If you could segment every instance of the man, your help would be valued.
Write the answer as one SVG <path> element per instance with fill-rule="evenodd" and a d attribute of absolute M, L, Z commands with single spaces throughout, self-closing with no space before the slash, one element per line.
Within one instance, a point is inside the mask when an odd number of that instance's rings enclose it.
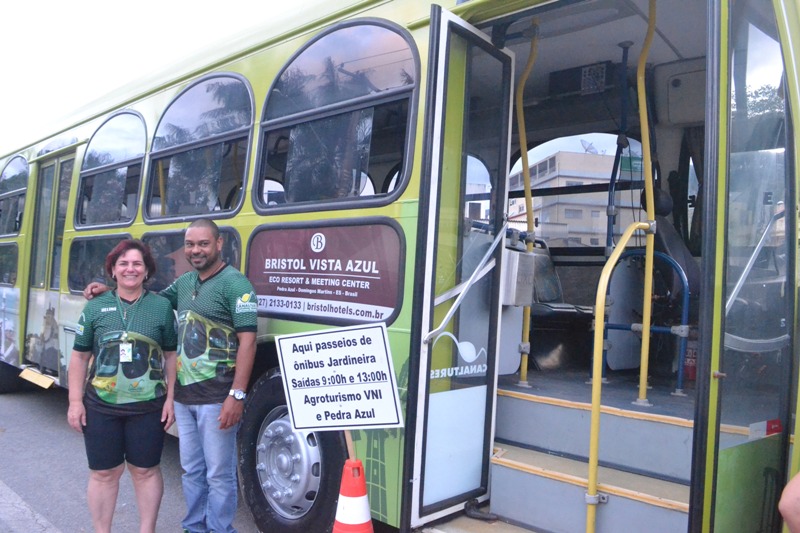
<path fill-rule="evenodd" d="M 256 297 L 251 283 L 239 271 L 223 262 L 221 256 L 223 242 L 215 223 L 207 219 L 198 219 L 190 224 L 184 237 L 184 253 L 195 270 L 185 273 L 159 293 L 171 301 L 178 314 L 179 331 L 178 346 L 178 380 L 175 391 L 175 413 L 179 436 L 180 460 L 184 472 L 182 480 L 187 513 L 182 522 L 184 533 L 235 533 L 232 523 L 237 509 L 237 484 L 236 433 L 243 411 L 243 402 L 254 362 L 256 342 L 257 310 Z M 87 297 L 104 289 L 92 283 L 86 290 Z"/>

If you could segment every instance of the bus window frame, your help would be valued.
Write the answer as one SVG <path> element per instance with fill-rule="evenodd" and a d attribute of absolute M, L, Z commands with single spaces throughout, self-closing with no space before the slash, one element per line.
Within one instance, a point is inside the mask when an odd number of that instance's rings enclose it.
<path fill-rule="evenodd" d="M 136 219 L 140 205 L 141 199 L 142 186 L 146 171 L 145 164 L 147 156 L 147 141 L 148 137 L 146 120 L 139 112 L 129 109 L 124 109 L 110 115 L 101 125 L 97 127 L 88 142 L 82 157 L 77 186 L 77 195 L 73 212 L 73 226 L 76 231 L 85 231 L 100 228 L 123 228 L 131 226 Z M 80 204 L 83 200 L 82 193 L 85 179 L 94 178 L 110 171 L 124 168 L 128 169 L 136 165 L 136 159 L 121 160 L 84 171 L 83 166 L 90 146 L 98 132 L 115 118 L 125 114 L 133 115 L 140 119 L 144 132 L 144 144 L 142 153 L 138 161 L 140 167 L 138 183 L 134 196 L 134 203 L 133 207 L 125 205 L 130 213 L 129 220 L 117 222 L 85 223 L 79 223 L 79 216 L 83 212 Z M 126 175 L 126 188 L 128 179 Z"/>
<path fill-rule="evenodd" d="M 13 238 L 20 234 L 22 227 L 22 216 L 24 216 L 25 205 L 27 197 L 27 193 L 30 186 L 31 175 L 30 162 L 27 158 L 20 154 L 16 154 L 9 157 L 3 164 L 0 171 L 0 176 L 10 166 L 12 162 L 19 158 L 23 161 L 27 169 L 27 176 L 25 185 L 16 189 L 5 192 L 0 194 L 0 201 L 17 197 L 22 197 L 22 213 L 17 212 L 18 222 L 18 226 L 15 232 L 7 233 L 0 233 L 0 238 L 10 237 Z"/>
<path fill-rule="evenodd" d="M 371 17 L 364 17 L 341 22 L 328 27 L 303 44 L 292 54 L 278 71 L 267 91 L 259 124 L 258 147 L 251 191 L 253 210 L 260 215 L 275 215 L 279 214 L 373 208 L 391 204 L 401 196 L 409 184 L 413 164 L 419 106 L 421 60 L 415 40 L 407 29 L 387 19 Z M 354 112 L 378 108 L 383 105 L 404 102 L 408 105 L 401 159 L 389 172 L 399 165 L 400 169 L 395 187 L 389 192 L 383 192 L 373 183 L 375 194 L 296 202 L 269 206 L 263 203 L 261 183 L 267 179 L 266 169 L 268 165 L 264 146 L 270 134 L 283 128 L 288 128 Z M 414 83 L 406 86 L 398 86 L 373 95 L 362 96 L 271 119 L 266 118 L 271 96 L 281 77 L 303 53 L 320 40 L 338 31 L 356 26 L 367 26 L 380 27 L 399 35 L 407 44 L 413 63 Z"/>
<path fill-rule="evenodd" d="M 152 175 L 159 161 L 172 158 L 176 155 L 194 150 L 223 144 L 229 141 L 243 142 L 246 148 L 240 186 L 243 193 L 247 189 L 251 157 L 252 155 L 256 108 L 252 85 L 246 76 L 232 71 L 219 71 L 206 74 L 193 80 L 182 88 L 163 109 L 159 116 L 150 141 L 151 150 L 146 153 L 143 174 L 145 182 L 140 211 L 146 225 L 164 224 L 194 220 L 199 218 L 222 219 L 233 218 L 240 212 L 244 204 L 244 194 L 240 194 L 235 205 L 227 210 L 222 209 L 196 214 L 179 214 L 163 216 L 151 216 L 150 211 L 155 180 Z M 193 88 L 215 78 L 232 78 L 241 82 L 247 90 L 251 114 L 249 123 L 243 127 L 208 136 L 175 146 L 158 150 L 152 150 L 156 135 L 167 112 L 184 96 Z"/>

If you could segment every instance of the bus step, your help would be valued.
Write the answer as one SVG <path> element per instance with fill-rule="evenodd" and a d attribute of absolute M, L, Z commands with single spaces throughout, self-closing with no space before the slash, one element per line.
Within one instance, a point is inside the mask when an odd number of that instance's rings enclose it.
<path fill-rule="evenodd" d="M 618 469 L 687 484 L 690 477 L 693 422 L 684 418 L 626 409 L 605 405 L 601 407 L 600 438 L 600 463 Z M 556 455 L 587 460 L 589 453 L 589 437 L 591 404 L 510 390 L 500 389 L 498 395 L 495 441 L 548 452 Z"/>
<path fill-rule="evenodd" d="M 583 532 L 585 528 L 588 465 L 584 462 L 512 446 L 495 447 L 492 462 L 490 511 L 501 518 L 530 528 L 553 532 Z M 688 524 L 689 486 L 604 467 L 600 467 L 598 474 L 598 492 L 604 497 L 597 510 L 597 531 L 647 531 L 651 533 L 686 531 Z"/>
<path fill-rule="evenodd" d="M 19 375 L 19 377 L 24 379 L 42 388 L 47 389 L 51 387 L 57 383 L 57 377 L 44 374 L 39 370 L 32 367 L 25 367 Z"/>

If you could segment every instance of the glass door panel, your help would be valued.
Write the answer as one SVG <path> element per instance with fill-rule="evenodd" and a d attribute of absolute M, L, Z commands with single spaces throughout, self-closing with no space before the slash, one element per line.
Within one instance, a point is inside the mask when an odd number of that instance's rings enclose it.
<path fill-rule="evenodd" d="M 60 269 L 62 253 L 63 236 L 67 214 L 67 210 L 74 160 L 69 159 L 61 162 L 59 169 L 59 177 L 57 203 L 55 207 L 55 224 L 51 255 L 52 259 L 50 281 L 50 289 L 60 289 Z"/>
<path fill-rule="evenodd" d="M 432 309 L 423 331 L 424 344 L 421 351 L 428 373 L 424 381 L 424 415 L 418 423 L 418 432 L 422 437 L 415 463 L 422 484 L 415 496 L 413 526 L 461 508 L 466 500 L 487 495 L 488 469 L 491 451 L 495 389 L 495 365 L 499 308 L 499 268 L 507 176 L 512 57 L 494 47 L 482 34 L 453 15 L 434 7 L 434 20 L 441 20 L 437 56 L 439 89 L 432 172 L 431 231 L 430 240 L 433 257 L 426 293 Z"/>
<path fill-rule="evenodd" d="M 47 270 L 50 226 L 49 221 L 51 217 L 51 208 L 53 201 L 53 191 L 55 184 L 55 177 L 56 167 L 54 163 L 39 168 L 39 188 L 36 201 L 35 210 L 33 252 L 30 287 L 44 288 L 47 277 Z"/>
<path fill-rule="evenodd" d="M 794 210 L 791 171 L 786 152 L 786 110 L 783 99 L 783 69 L 772 3 L 766 0 L 748 0 L 731 4 L 730 52 L 731 86 L 725 263 L 725 295 L 724 348 L 720 358 L 719 453 L 717 458 L 714 523 L 714 531 L 778 531 L 780 521 L 776 504 L 785 480 L 788 433 L 791 429 L 789 413 L 793 342 L 793 276 L 794 252 L 783 214 Z"/>

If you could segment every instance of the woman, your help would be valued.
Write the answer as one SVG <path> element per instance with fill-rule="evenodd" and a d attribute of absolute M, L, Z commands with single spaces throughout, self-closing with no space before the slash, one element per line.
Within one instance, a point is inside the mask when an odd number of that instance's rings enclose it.
<path fill-rule="evenodd" d="M 120 480 L 126 462 L 133 481 L 140 518 L 140 533 L 154 533 L 163 490 L 163 481 L 159 465 L 166 431 L 174 422 L 173 394 L 176 377 L 176 354 L 177 338 L 172 307 L 168 300 L 144 289 L 143 284 L 157 270 L 148 246 L 138 240 L 123 240 L 109 253 L 105 261 L 106 273 L 116 280 L 117 288 L 89 301 L 81 314 L 69 366 L 69 398 L 68 421 L 75 430 L 83 433 L 90 471 L 87 496 L 95 532 L 110 533 Z"/>

